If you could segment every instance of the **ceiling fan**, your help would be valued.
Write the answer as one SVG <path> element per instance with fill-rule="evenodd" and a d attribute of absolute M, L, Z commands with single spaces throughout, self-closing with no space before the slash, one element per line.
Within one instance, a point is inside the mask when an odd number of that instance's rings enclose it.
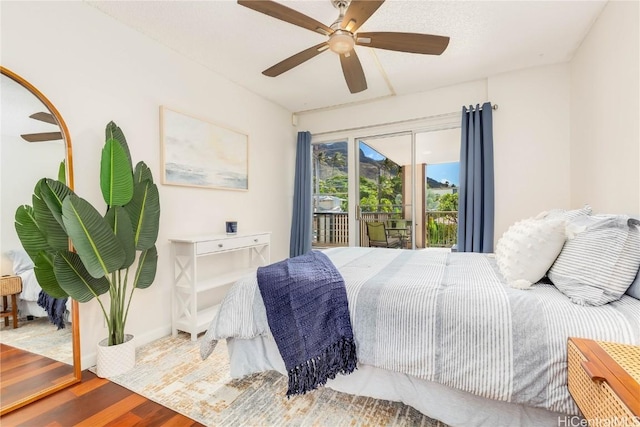
<path fill-rule="evenodd" d="M 270 16 L 327 36 L 328 40 L 298 53 L 263 71 L 266 76 L 275 77 L 295 67 L 327 50 L 331 50 L 339 55 L 344 77 L 351 93 L 357 93 L 367 89 L 367 82 L 360 62 L 354 49 L 355 45 L 412 53 L 439 55 L 448 47 L 449 37 L 417 33 L 395 32 L 357 32 L 358 28 L 383 4 L 385 0 L 329 0 L 339 11 L 339 17 L 331 26 L 327 26 L 306 15 L 270 0 L 238 0 L 238 4 Z"/>
<path fill-rule="evenodd" d="M 23 134 L 22 133 L 21 137 L 28 142 L 40 142 L 56 140 L 62 140 L 62 132 L 41 132 L 43 133 Z M 52 114 L 44 112 L 38 112 L 28 116 L 32 119 L 52 124 L 59 126 L 55 118 Z"/>

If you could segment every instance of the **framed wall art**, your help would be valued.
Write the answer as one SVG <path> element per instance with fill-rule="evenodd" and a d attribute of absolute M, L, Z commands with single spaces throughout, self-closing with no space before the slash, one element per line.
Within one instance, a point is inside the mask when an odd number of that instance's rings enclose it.
<path fill-rule="evenodd" d="M 248 190 L 248 135 L 236 130 L 178 112 L 161 105 L 160 112 L 162 155 L 162 184 L 171 185 L 238 190 Z"/>

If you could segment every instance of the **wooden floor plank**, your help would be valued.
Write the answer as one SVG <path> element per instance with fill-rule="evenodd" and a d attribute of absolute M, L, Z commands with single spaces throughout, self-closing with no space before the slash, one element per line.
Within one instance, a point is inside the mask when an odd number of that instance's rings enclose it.
<path fill-rule="evenodd" d="M 84 419 L 75 425 L 78 427 L 92 427 L 98 425 L 104 425 L 119 417 L 124 415 L 148 400 L 142 396 L 136 394 L 132 394 L 120 400 L 116 403 L 103 409 Z"/>
<path fill-rule="evenodd" d="M 1 360 L 0 365 L 0 388 L 2 407 L 6 407 L 14 403 L 25 399 L 49 387 L 57 385 L 62 381 L 74 380 L 74 375 L 73 367 L 52 359 L 7 345 L 0 343 Z"/>
<path fill-rule="evenodd" d="M 0 423 L 1 427 L 25 426 L 29 427 L 34 426 L 68 427 L 77 425 L 94 427 L 105 426 L 132 426 L 137 425 L 151 427 L 169 426 L 182 427 L 205 427 L 189 418 L 105 379 L 99 378 L 90 371 L 82 371 L 82 382 L 10 413 L 0 417 Z"/>

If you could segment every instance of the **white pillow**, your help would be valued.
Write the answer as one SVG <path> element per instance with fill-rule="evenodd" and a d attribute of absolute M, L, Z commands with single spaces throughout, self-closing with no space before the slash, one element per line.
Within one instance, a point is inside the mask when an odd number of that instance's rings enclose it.
<path fill-rule="evenodd" d="M 31 259 L 26 252 L 22 249 L 15 250 L 11 250 L 7 252 L 7 256 L 13 263 L 13 270 L 14 274 L 18 275 L 26 271 L 34 268 L 34 265 Z"/>
<path fill-rule="evenodd" d="M 549 277 L 553 284 L 576 304 L 590 306 L 599 306 L 619 299 L 632 284 L 640 266 L 640 231 L 636 225 L 632 224 L 627 216 L 608 215 L 587 216 L 573 220 L 568 229 L 573 236 L 569 238 L 549 273 Z"/>
<path fill-rule="evenodd" d="M 503 276 L 511 287 L 522 289 L 526 289 L 543 278 L 560 253 L 565 241 L 565 221 L 561 219 L 538 219 L 532 218 L 517 222 L 508 229 L 497 243 L 495 252 L 497 264 Z"/>

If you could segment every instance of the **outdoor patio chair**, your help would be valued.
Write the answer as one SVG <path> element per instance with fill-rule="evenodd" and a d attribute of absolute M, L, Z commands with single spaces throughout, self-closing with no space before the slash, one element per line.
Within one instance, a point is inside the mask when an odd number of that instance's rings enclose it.
<path fill-rule="evenodd" d="M 401 247 L 406 248 L 407 243 L 411 241 L 411 221 L 403 219 L 391 219 L 386 222 L 386 232 L 389 237 L 395 237 L 399 238 L 401 243 Z"/>
<path fill-rule="evenodd" d="M 371 221 L 366 223 L 367 227 L 367 233 L 369 240 L 369 247 L 377 247 L 398 248 L 401 246 L 401 242 L 400 238 L 396 237 L 391 237 L 387 235 L 385 224 L 382 222 Z"/>

